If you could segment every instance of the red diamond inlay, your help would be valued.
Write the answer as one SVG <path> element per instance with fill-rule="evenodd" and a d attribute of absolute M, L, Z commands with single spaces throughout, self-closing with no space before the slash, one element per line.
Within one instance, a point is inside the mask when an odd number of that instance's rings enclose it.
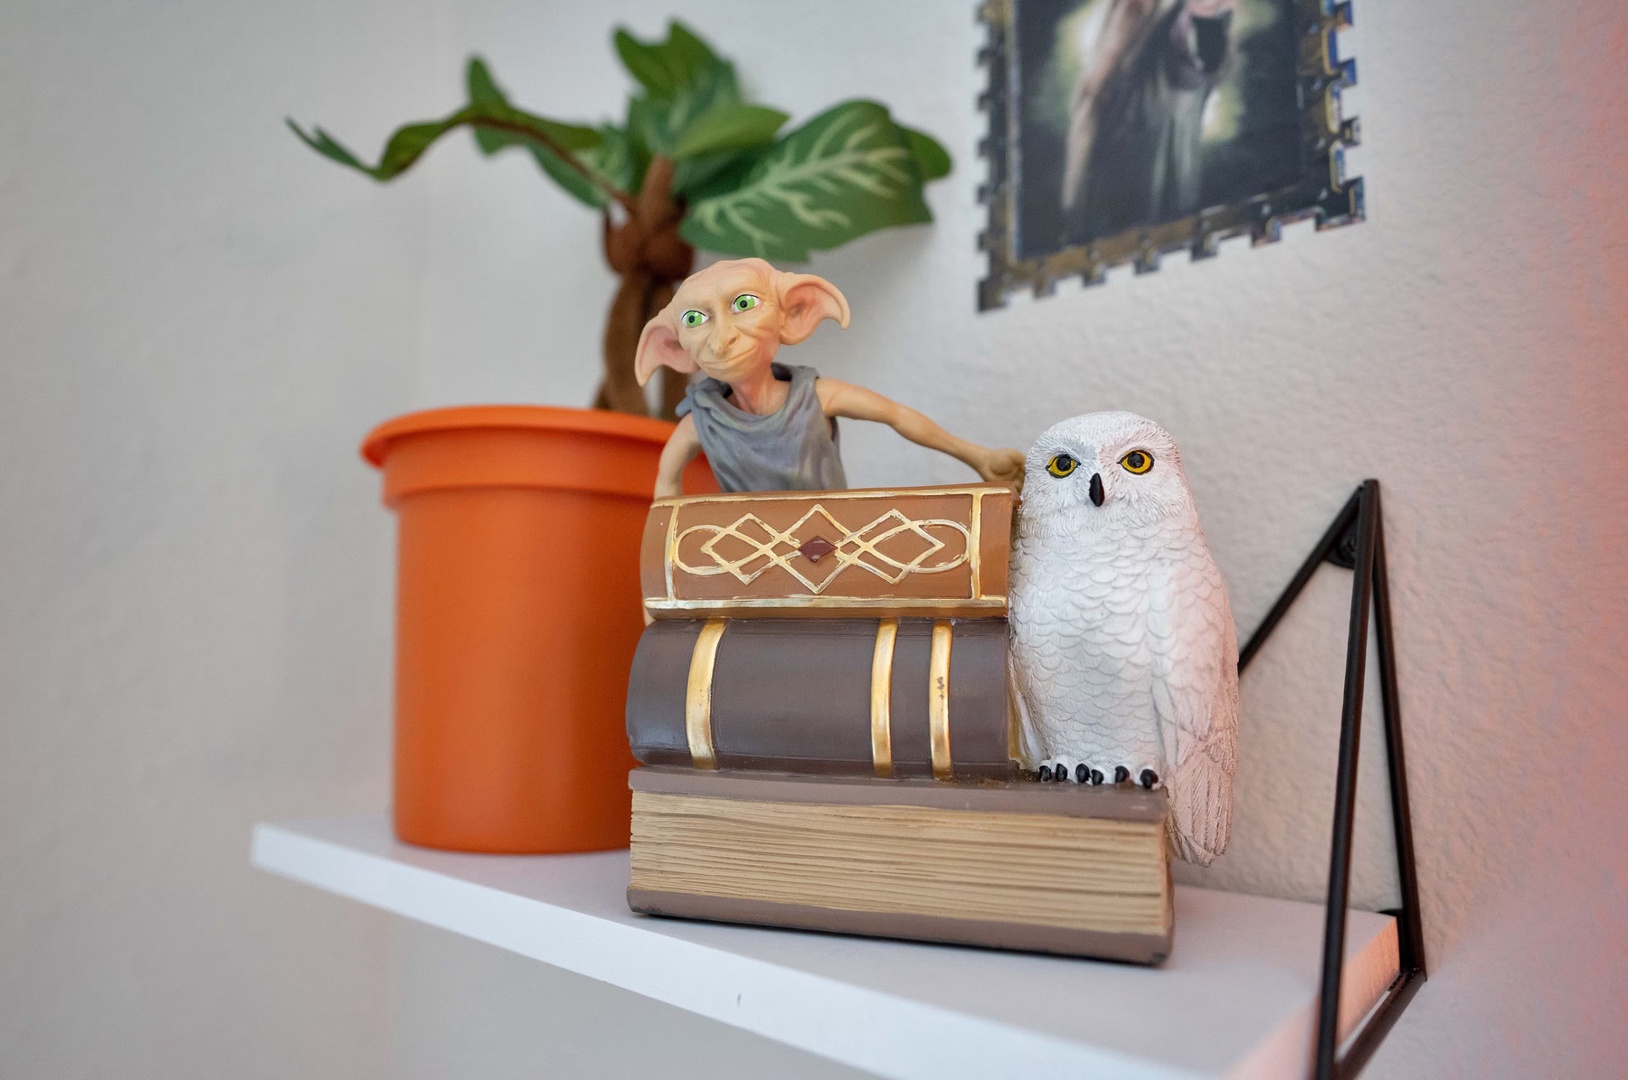
<path fill-rule="evenodd" d="M 797 550 L 812 563 L 818 563 L 821 559 L 837 550 L 836 546 L 821 536 L 816 536 L 801 545 Z"/>

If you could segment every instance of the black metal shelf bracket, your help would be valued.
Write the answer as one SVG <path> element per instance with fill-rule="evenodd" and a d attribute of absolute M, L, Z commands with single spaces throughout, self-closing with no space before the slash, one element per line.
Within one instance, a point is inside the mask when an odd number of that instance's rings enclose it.
<path fill-rule="evenodd" d="M 1427 977 L 1406 776 L 1379 483 L 1369 478 L 1357 488 L 1240 653 L 1239 672 L 1248 666 L 1321 564 L 1328 562 L 1354 571 L 1338 756 L 1330 866 L 1315 1049 L 1311 1072 L 1315 1080 L 1348 1080 L 1360 1072 Z M 1370 622 L 1374 625 L 1401 907 L 1390 912 L 1398 922 L 1399 975 L 1339 1056 L 1339 1004 L 1349 892 L 1357 768 Z"/>

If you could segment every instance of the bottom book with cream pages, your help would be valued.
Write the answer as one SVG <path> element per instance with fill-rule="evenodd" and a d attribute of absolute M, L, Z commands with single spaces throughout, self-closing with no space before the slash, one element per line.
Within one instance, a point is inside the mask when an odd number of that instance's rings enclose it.
<path fill-rule="evenodd" d="M 1172 889 L 1165 829 L 1166 793 L 1131 787 L 1056 785 L 1025 781 L 899 779 L 801 776 L 646 766 L 630 774 L 633 802 L 629 906 L 646 914 L 970 945 L 1155 964 L 1169 956 L 1173 933 Z"/>

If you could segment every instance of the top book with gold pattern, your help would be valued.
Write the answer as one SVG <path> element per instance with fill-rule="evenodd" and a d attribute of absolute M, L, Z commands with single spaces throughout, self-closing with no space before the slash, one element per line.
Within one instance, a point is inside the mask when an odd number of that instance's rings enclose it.
<path fill-rule="evenodd" d="M 646 610 L 656 619 L 767 616 L 873 618 L 911 616 L 949 618 L 1005 617 L 1012 507 L 1012 490 L 998 485 L 840 491 L 715 494 L 656 500 L 647 519 L 641 557 L 641 579 Z"/>

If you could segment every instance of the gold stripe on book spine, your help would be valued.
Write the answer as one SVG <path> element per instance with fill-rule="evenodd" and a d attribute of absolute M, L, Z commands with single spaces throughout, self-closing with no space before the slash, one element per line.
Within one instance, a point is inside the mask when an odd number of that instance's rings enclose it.
<path fill-rule="evenodd" d="M 990 494 L 1004 491 L 1001 485 L 855 489 L 831 491 L 784 493 L 772 492 L 714 493 L 663 497 L 652 501 L 653 506 L 695 505 L 705 503 L 748 502 L 794 500 L 800 497 L 817 497 L 824 500 L 911 498 Z"/>
<path fill-rule="evenodd" d="M 677 545 L 679 511 L 676 506 L 671 509 L 664 547 L 664 574 L 668 601 L 676 600 L 676 590 L 674 573 Z"/>
<path fill-rule="evenodd" d="M 698 768 L 717 769 L 711 722 L 713 676 L 718 646 L 727 624 L 723 618 L 708 619 L 697 637 L 692 654 L 688 677 L 685 714 L 687 739 L 693 765 Z"/>
<path fill-rule="evenodd" d="M 931 639 L 929 669 L 929 722 L 932 768 L 935 779 L 949 779 L 953 774 L 950 744 L 949 687 L 952 642 L 952 623 L 946 619 L 934 622 Z"/>
<path fill-rule="evenodd" d="M 970 574 L 970 599 L 977 600 L 982 597 L 982 530 L 981 517 L 983 493 L 981 491 L 973 493 L 970 519 L 969 552 Z"/>
<path fill-rule="evenodd" d="M 899 620 L 895 618 L 880 619 L 875 643 L 870 693 L 871 743 L 875 775 L 890 778 L 893 774 L 891 735 L 891 689 L 893 658 Z"/>
<path fill-rule="evenodd" d="M 850 610 L 861 612 L 883 609 L 921 610 L 928 613 L 948 607 L 970 611 L 985 611 L 994 616 L 1004 615 L 1008 597 L 1000 595 L 970 599 L 953 597 L 912 597 L 794 596 L 759 598 L 729 598 L 686 600 L 649 599 L 645 605 L 652 611 L 696 612 L 714 610 L 741 611 L 747 610 L 810 609 Z"/>

